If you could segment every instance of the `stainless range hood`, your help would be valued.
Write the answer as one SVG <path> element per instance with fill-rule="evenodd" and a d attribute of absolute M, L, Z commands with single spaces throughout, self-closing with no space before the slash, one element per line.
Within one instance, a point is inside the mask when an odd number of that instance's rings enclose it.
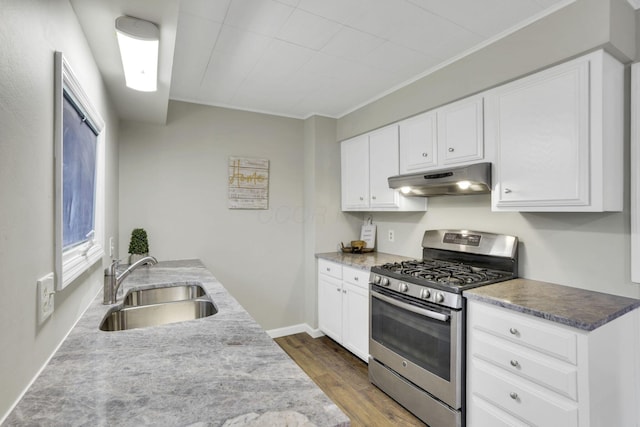
<path fill-rule="evenodd" d="M 399 189 L 402 195 L 420 197 L 444 195 L 461 195 L 491 193 L 491 163 L 485 162 L 465 166 L 435 170 L 412 174 L 399 175 L 388 178 L 389 187 L 393 189 Z"/>

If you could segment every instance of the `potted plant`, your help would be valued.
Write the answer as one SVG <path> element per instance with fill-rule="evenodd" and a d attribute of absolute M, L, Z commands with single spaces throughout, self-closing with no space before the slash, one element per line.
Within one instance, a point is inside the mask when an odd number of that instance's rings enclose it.
<path fill-rule="evenodd" d="M 129 259 L 129 263 L 132 264 L 144 257 L 148 256 L 149 250 L 148 239 L 147 232 L 142 228 L 135 228 L 132 232 L 128 251 L 130 255 Z"/>

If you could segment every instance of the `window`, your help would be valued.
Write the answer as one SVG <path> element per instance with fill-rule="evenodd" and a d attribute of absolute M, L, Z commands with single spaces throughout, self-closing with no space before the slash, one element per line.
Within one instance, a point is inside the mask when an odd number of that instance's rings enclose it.
<path fill-rule="evenodd" d="M 55 57 L 56 80 L 55 99 L 56 211 L 56 258 L 57 288 L 62 289 L 103 257 L 104 235 L 104 122 L 91 104 L 61 52 L 56 52 Z"/>

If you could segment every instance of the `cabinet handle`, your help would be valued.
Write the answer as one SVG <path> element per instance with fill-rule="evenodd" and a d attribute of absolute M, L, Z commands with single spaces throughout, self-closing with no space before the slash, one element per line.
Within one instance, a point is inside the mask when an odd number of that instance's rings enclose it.
<path fill-rule="evenodd" d="M 518 335 L 519 333 L 519 331 L 515 328 L 510 328 L 509 331 L 512 335 Z"/>
<path fill-rule="evenodd" d="M 341 290 L 340 288 L 339 288 L 337 288 L 337 292 L 339 292 L 340 294 Z"/>
<path fill-rule="evenodd" d="M 512 192 L 512 190 L 508 188 L 505 188 L 504 191 L 505 194 L 508 194 Z"/>
<path fill-rule="evenodd" d="M 519 366 L 519 362 L 516 360 L 512 360 L 511 359 L 510 364 L 513 367 L 517 367 Z"/>
<path fill-rule="evenodd" d="M 518 394 L 515 392 L 510 392 L 509 395 L 513 400 L 517 400 L 518 398 Z"/>
<path fill-rule="evenodd" d="M 348 292 L 345 290 L 341 291 L 345 294 Z"/>
<path fill-rule="evenodd" d="M 454 152 L 454 148 L 453 147 L 449 147 L 451 148 L 448 148 L 449 153 L 450 152 Z"/>
<path fill-rule="evenodd" d="M 376 196 L 372 196 L 372 199 L 375 200 L 376 200 Z"/>
<path fill-rule="evenodd" d="M 359 281 L 359 277 L 355 276 L 357 277 L 354 277 L 355 282 L 356 281 Z"/>
<path fill-rule="evenodd" d="M 424 152 L 422 154 L 423 157 L 428 157 L 428 153 Z"/>
<path fill-rule="evenodd" d="M 363 197 L 359 197 L 359 200 L 362 201 L 365 199 Z"/>
<path fill-rule="evenodd" d="M 326 269 L 327 272 L 330 272 L 331 270 L 328 266 Z"/>

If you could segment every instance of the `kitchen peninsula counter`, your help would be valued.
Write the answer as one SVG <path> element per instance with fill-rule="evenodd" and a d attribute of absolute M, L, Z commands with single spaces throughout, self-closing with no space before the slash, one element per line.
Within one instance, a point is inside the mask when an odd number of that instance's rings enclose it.
<path fill-rule="evenodd" d="M 640 307 L 640 300 L 550 283 L 519 278 L 464 291 L 463 295 L 467 298 L 495 305 L 586 331 L 591 331 L 635 309 Z"/>
<path fill-rule="evenodd" d="M 218 314 L 197 320 L 116 332 L 99 331 L 99 325 L 110 306 L 102 305 L 102 291 L 95 299 L 52 358 L 46 367 L 5 421 L 4 425 L 68 426 L 73 425 L 130 426 L 152 425 L 173 426 L 231 426 L 258 425 L 349 426 L 349 419 L 313 382 L 268 335 L 198 260 L 163 262 L 136 270 L 123 282 L 124 292 L 135 286 L 185 282 L 200 283 L 217 306 Z"/>

